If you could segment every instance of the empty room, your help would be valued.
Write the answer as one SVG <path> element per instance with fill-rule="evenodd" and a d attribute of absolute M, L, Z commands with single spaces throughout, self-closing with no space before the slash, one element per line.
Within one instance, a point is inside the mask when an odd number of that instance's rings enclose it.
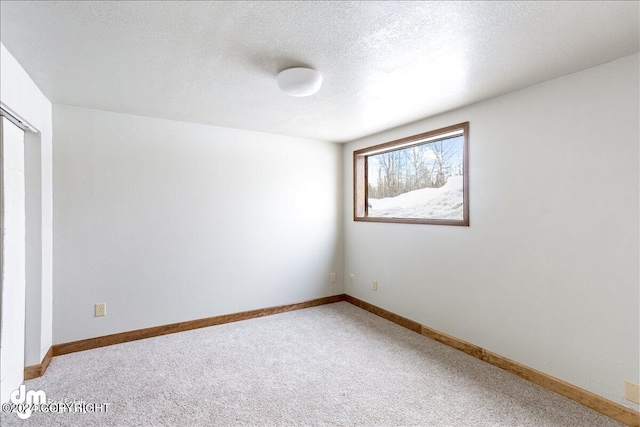
<path fill-rule="evenodd" d="M 640 2 L 248 1 L 1 1 L 0 5 L 1 267 L 0 309 L 1 425 L 6 426 L 640 426 Z"/>

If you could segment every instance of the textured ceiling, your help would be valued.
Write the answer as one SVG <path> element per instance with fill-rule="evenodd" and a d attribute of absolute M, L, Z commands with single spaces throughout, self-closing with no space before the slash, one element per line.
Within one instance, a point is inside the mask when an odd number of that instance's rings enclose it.
<path fill-rule="evenodd" d="M 1 2 L 1 42 L 7 47 L 52 102 L 111 111 L 326 140 L 344 142 L 638 52 L 639 48 L 639 2 L 121 2 Z M 292 98 L 279 91 L 274 76 L 284 68 L 303 65 L 318 69 L 325 78 L 320 93 L 308 98 Z"/>

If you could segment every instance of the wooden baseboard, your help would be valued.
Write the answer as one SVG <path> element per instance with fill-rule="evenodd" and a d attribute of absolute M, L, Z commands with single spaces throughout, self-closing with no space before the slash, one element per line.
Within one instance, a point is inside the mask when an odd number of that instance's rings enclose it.
<path fill-rule="evenodd" d="M 50 347 L 40 364 L 28 366 L 24 368 L 24 381 L 28 380 L 43 376 L 53 356 L 53 347 Z"/>
<path fill-rule="evenodd" d="M 417 322 L 412 321 L 396 314 L 373 305 L 346 294 L 344 296 L 344 300 L 356 306 L 393 322 L 399 325 L 418 333 L 421 333 L 422 325 Z"/>
<path fill-rule="evenodd" d="M 345 294 L 344 300 L 356 306 L 400 325 L 406 328 L 466 353 L 554 392 L 560 394 L 581 404 L 629 426 L 640 427 L 640 413 L 569 383 L 472 344 L 428 327 L 356 298 Z"/>
<path fill-rule="evenodd" d="M 333 296 L 320 298 L 299 303 L 265 308 L 206 318 L 141 329 L 61 344 L 53 345 L 53 355 L 56 356 L 122 343 L 201 328 L 255 318 L 270 315 L 332 303 L 343 301 L 345 295 L 341 294 Z"/>

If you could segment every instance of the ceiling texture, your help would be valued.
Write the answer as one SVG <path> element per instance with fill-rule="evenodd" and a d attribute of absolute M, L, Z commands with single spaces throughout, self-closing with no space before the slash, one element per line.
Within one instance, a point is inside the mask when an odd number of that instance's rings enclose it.
<path fill-rule="evenodd" d="M 639 52 L 639 2 L 288 2 L 123 2 L 19 2 L 1 1 L 1 41 L 53 103 L 138 115 L 339 142 L 358 138 Z M 279 71 L 294 66 L 309 66 L 323 73 L 324 83 L 318 94 L 305 98 L 292 98 L 279 91 L 275 77 Z"/>

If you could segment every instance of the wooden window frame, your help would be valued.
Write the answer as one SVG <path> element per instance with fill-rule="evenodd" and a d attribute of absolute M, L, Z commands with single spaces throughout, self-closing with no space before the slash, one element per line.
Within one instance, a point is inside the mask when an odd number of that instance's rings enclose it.
<path fill-rule="evenodd" d="M 423 133 L 392 141 L 358 150 L 353 152 L 354 210 L 353 215 L 354 221 L 414 224 L 448 225 L 457 226 L 469 226 L 469 152 L 468 148 L 469 138 L 469 121 Z M 462 131 L 463 143 L 463 220 L 419 218 L 368 217 L 368 156 L 399 150 L 450 138 L 454 132 Z"/>

